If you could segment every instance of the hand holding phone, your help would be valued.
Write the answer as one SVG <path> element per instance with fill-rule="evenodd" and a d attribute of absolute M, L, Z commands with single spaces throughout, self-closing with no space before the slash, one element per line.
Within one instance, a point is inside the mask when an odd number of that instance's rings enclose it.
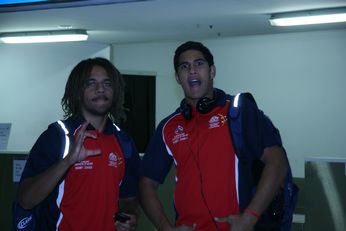
<path fill-rule="evenodd" d="M 114 220 L 116 221 L 123 222 L 123 223 L 130 219 L 130 216 L 122 212 L 119 212 L 115 215 Z"/>

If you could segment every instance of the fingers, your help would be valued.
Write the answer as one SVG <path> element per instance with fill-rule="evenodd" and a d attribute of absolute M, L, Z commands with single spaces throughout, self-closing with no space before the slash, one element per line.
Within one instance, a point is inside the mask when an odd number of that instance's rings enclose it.
<path fill-rule="evenodd" d="M 228 217 L 216 217 L 213 219 L 217 222 L 221 222 L 220 223 L 224 222 L 228 222 Z"/>
<path fill-rule="evenodd" d="M 236 215 L 237 216 L 229 215 L 231 216 L 223 217 L 214 217 L 214 220 L 217 222 L 221 222 L 219 223 L 226 222 L 231 223 L 236 219 L 237 219 L 238 216 Z"/>
<path fill-rule="evenodd" d="M 86 149 L 85 152 L 86 152 L 86 156 L 93 156 L 100 155 L 101 154 L 101 150 L 100 149 L 96 149 L 90 150 L 91 149 Z"/>
<path fill-rule="evenodd" d="M 85 131 L 84 134 L 84 139 L 87 137 L 95 139 L 97 138 L 97 135 L 93 133 L 91 133 L 87 131 Z"/>
<path fill-rule="evenodd" d="M 80 129 L 77 134 L 76 139 L 76 146 L 78 149 L 79 150 L 83 143 L 85 138 L 86 129 L 89 124 L 89 122 L 84 122 L 86 123 L 83 123 Z"/>
<path fill-rule="evenodd" d="M 118 231 L 125 231 L 134 230 L 129 224 L 117 221 L 115 224 L 116 227 Z"/>
<path fill-rule="evenodd" d="M 76 144 L 78 151 L 81 148 L 84 142 L 85 138 L 91 138 L 96 139 L 97 137 L 97 135 L 86 130 L 89 124 L 89 122 L 84 122 L 81 127 L 79 131 L 78 132 L 76 139 Z"/>
<path fill-rule="evenodd" d="M 94 156 L 102 154 L 100 149 L 89 149 L 85 148 L 83 144 L 86 138 L 91 138 L 96 139 L 97 135 L 86 130 L 89 124 L 89 122 L 84 122 L 81 126 L 76 135 L 75 143 L 70 152 L 68 156 L 68 159 L 71 164 L 71 165 L 77 162 L 79 162 L 90 156 Z"/>
<path fill-rule="evenodd" d="M 135 230 L 136 224 L 137 224 L 136 217 L 135 215 L 131 214 L 125 214 L 131 217 L 130 218 L 130 219 L 125 222 L 121 222 L 117 221 L 115 222 L 115 226 L 116 226 L 118 231 L 130 231 Z"/>
<path fill-rule="evenodd" d="M 69 151 L 68 155 L 65 156 L 64 159 L 68 164 L 70 166 L 71 166 L 77 162 L 81 161 L 80 154 L 84 140 L 84 134 L 89 123 L 88 122 L 84 122 L 86 123 L 83 123 L 79 131 L 76 135 L 74 144 Z M 72 136 L 74 135 L 73 133 Z"/>

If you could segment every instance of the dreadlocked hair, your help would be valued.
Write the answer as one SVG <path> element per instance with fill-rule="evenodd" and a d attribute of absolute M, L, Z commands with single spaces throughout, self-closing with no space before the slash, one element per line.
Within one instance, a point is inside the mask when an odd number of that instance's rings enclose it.
<path fill-rule="evenodd" d="M 81 101 L 82 101 L 86 83 L 91 74 L 91 71 L 94 66 L 100 66 L 104 68 L 112 82 L 113 88 L 113 100 L 111 108 L 109 114 L 113 122 L 119 123 L 125 120 L 126 116 L 124 108 L 124 92 L 125 84 L 124 80 L 122 76 L 115 66 L 108 60 L 100 57 L 97 57 L 84 60 L 77 64 L 73 69 L 70 74 L 65 87 L 65 92 L 63 97 L 61 101 L 62 108 L 64 112 L 64 118 L 71 117 L 69 116 L 78 117 L 82 116 L 81 105 Z"/>

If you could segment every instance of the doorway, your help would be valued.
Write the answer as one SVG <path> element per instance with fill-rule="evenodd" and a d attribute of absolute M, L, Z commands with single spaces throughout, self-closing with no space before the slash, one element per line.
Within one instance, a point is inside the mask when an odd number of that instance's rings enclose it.
<path fill-rule="evenodd" d="M 122 124 L 123 129 L 131 136 L 135 143 L 139 153 L 144 153 L 147 145 L 149 141 L 155 130 L 155 88 L 156 90 L 155 81 L 155 76 L 143 75 L 133 75 L 123 74 L 124 79 L 126 84 L 125 91 L 125 104 L 127 120 Z"/>

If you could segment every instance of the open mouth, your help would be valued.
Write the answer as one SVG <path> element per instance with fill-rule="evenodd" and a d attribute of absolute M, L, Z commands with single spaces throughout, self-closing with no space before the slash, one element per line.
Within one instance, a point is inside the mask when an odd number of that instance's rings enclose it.
<path fill-rule="evenodd" d="M 109 100 L 108 97 L 104 96 L 99 96 L 92 99 L 93 102 L 102 101 L 108 101 Z"/>
<path fill-rule="evenodd" d="M 196 79 L 191 79 L 193 80 L 189 80 L 188 83 L 191 88 L 194 87 L 200 86 L 201 85 L 201 81 Z"/>

